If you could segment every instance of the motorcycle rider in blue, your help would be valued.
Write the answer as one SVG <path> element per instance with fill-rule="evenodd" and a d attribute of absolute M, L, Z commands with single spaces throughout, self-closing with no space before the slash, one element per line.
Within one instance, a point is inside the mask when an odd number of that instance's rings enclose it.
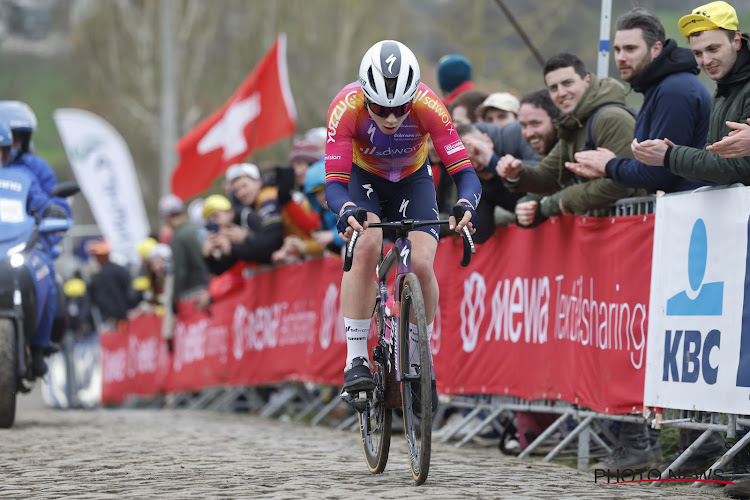
<path fill-rule="evenodd" d="M 0 117 L 6 121 L 11 130 L 13 137 L 11 160 L 12 165 L 19 164 L 27 167 L 36 178 L 42 190 L 48 195 L 57 184 L 57 179 L 53 170 L 47 161 L 31 152 L 31 137 L 37 126 L 37 120 L 33 111 L 27 104 L 20 101 L 0 101 Z"/>
<path fill-rule="evenodd" d="M 12 162 L 12 153 L 13 139 L 11 130 L 2 113 L 0 113 L 0 198 L 5 205 L 0 217 L 0 228 L 6 223 L 13 223 L 25 218 L 21 212 L 25 207 L 26 213 L 34 217 L 55 217 L 70 218 L 72 213 L 65 199 L 50 196 L 42 190 L 35 176 L 28 167 L 20 163 Z M 57 298 L 53 264 L 54 249 L 62 236 L 50 234 L 42 236 L 26 264 L 30 268 L 34 283 L 37 299 L 37 327 L 31 339 L 32 369 L 33 374 L 38 377 L 44 375 L 47 369 L 44 357 L 54 351 L 50 338 L 53 322 L 57 308 Z"/>

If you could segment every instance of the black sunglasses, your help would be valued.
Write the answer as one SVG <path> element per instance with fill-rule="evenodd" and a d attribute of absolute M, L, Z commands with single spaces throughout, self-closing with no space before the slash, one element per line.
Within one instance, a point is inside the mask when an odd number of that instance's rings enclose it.
<path fill-rule="evenodd" d="M 398 118 L 399 118 L 409 112 L 413 105 L 411 101 L 396 107 L 389 107 L 380 105 L 366 99 L 365 102 L 365 106 L 378 116 L 386 119 L 390 114 L 394 114 Z"/>

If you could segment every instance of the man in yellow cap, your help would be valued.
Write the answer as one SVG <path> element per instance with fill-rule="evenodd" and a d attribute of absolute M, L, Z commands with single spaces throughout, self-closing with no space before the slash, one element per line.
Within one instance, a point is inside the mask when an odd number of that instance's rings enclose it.
<path fill-rule="evenodd" d="M 750 115 L 750 50 L 748 46 L 748 36 L 740 33 L 735 9 L 724 1 L 716 1 L 699 7 L 679 20 L 678 25 L 681 32 L 687 39 L 697 63 L 706 74 L 718 84 L 712 103 L 707 143 L 712 144 L 730 133 L 726 122 L 744 122 Z M 724 158 L 707 150 L 676 145 L 668 138 L 640 141 L 634 140 L 632 147 L 635 158 L 648 165 L 663 166 L 680 176 L 712 183 L 727 184 L 738 182 L 750 185 L 750 157 Z"/>
<path fill-rule="evenodd" d="M 219 259 L 224 255 L 229 255 L 231 251 L 232 240 L 221 229 L 226 229 L 233 225 L 233 220 L 235 216 L 235 212 L 229 199 L 222 195 L 218 194 L 214 194 L 207 197 L 204 204 L 203 211 L 203 217 L 206 221 L 207 234 L 202 243 L 202 251 L 204 258 L 213 256 L 214 259 Z M 247 230 L 243 230 L 237 226 L 237 228 L 243 231 L 243 239 L 247 234 Z M 210 268 L 211 262 L 207 260 L 207 264 Z"/>

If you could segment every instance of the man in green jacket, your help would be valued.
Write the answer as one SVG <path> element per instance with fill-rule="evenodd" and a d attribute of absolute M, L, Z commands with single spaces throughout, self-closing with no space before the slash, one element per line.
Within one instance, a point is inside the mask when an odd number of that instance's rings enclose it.
<path fill-rule="evenodd" d="M 633 157 L 629 147 L 634 133 L 635 119 L 625 108 L 625 89 L 622 84 L 611 78 L 598 79 L 587 70 L 583 62 L 575 55 L 564 53 L 552 57 L 546 63 L 544 69 L 544 80 L 552 100 L 561 112 L 561 116 L 557 119 L 559 141 L 544 159 L 536 166 L 523 165 L 521 161 L 509 155 L 504 156 L 497 164 L 497 172 L 503 179 L 509 190 L 520 192 L 532 192 L 546 195 L 535 208 L 542 217 L 549 217 L 564 214 L 583 214 L 590 210 L 607 206 L 621 198 L 640 195 L 646 191 L 621 186 L 610 179 L 603 178 L 591 179 L 577 176 L 565 167 L 565 162 L 575 162 L 574 154 L 586 147 L 586 122 L 596 114 L 593 130 L 596 146 L 609 149 L 619 156 Z"/>
<path fill-rule="evenodd" d="M 200 292 L 204 292 L 208 281 L 208 275 L 201 251 L 201 245 L 198 234 L 198 227 L 188 220 L 182 200 L 171 193 L 161 198 L 159 202 L 159 213 L 167 225 L 174 231 L 170 244 L 172 252 L 172 272 L 174 277 L 171 306 L 173 311 L 177 313 L 177 305 L 180 299 L 191 297 Z"/>
<path fill-rule="evenodd" d="M 748 45 L 748 36 L 738 32 L 738 19 L 734 8 L 721 0 L 697 8 L 690 14 L 680 19 L 678 28 L 687 39 L 698 64 L 712 80 L 716 81 L 717 87 L 712 103 L 707 143 L 712 144 L 731 132 L 726 122 L 744 122 L 750 115 L 750 49 Z M 636 159 L 645 164 L 668 168 L 677 175 L 696 180 L 722 184 L 742 183 L 750 185 L 750 157 L 724 158 L 706 150 L 676 145 L 667 138 L 639 142 L 633 141 L 632 149 Z"/>

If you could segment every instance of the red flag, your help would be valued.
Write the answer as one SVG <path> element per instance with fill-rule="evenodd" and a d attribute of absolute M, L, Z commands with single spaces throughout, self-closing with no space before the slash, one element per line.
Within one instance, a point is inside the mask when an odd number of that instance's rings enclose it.
<path fill-rule="evenodd" d="M 180 161 L 172 176 L 172 192 L 181 198 L 186 200 L 204 191 L 232 164 L 241 161 L 257 149 L 264 147 L 294 134 L 296 126 L 296 110 L 289 85 L 286 62 L 286 38 L 282 33 L 268 52 L 223 107 L 204 120 L 177 142 Z"/>

